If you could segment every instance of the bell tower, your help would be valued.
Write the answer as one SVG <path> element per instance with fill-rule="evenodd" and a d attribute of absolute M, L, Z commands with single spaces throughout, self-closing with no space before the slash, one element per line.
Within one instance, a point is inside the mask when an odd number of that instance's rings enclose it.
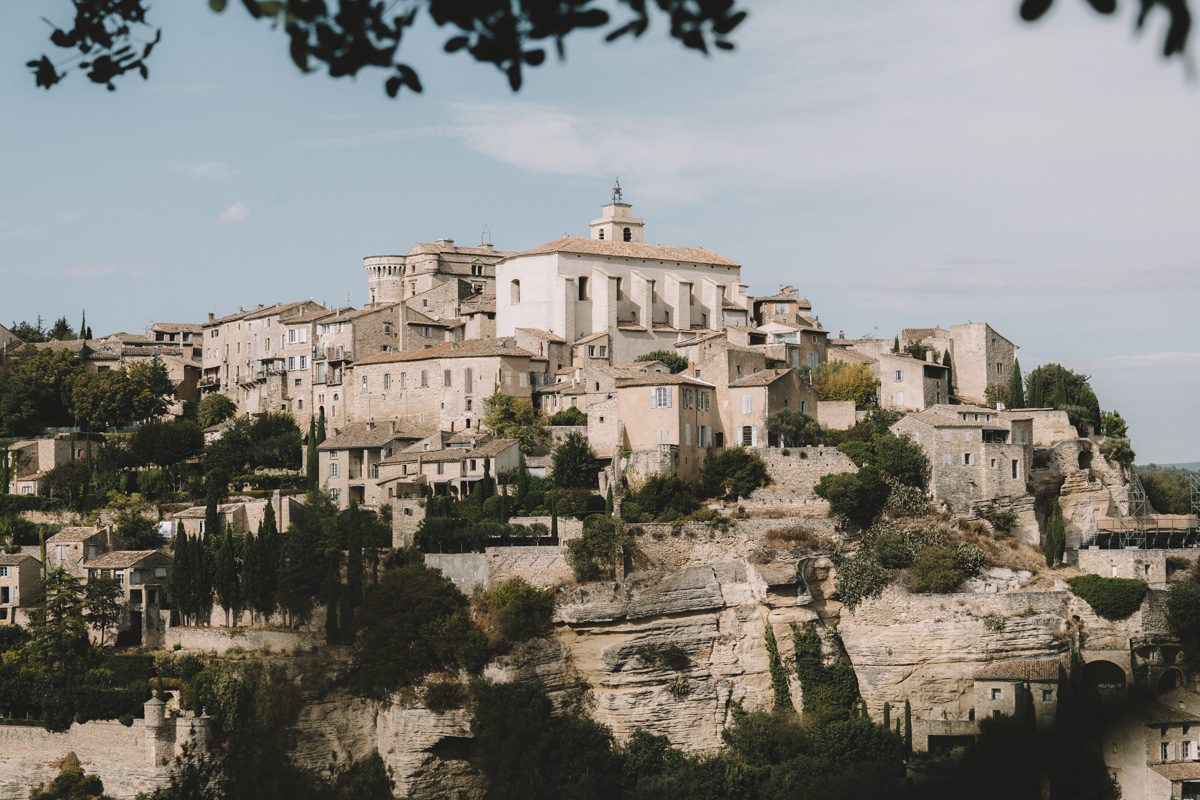
<path fill-rule="evenodd" d="M 631 204 L 624 202 L 622 190 L 617 179 L 612 190 L 611 201 L 602 207 L 602 216 L 590 222 L 590 239 L 623 242 L 644 242 L 644 220 L 632 217 L 631 212 Z"/>

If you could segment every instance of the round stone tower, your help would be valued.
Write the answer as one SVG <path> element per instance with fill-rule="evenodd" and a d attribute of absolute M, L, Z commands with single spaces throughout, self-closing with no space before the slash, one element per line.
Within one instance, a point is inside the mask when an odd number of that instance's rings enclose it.
<path fill-rule="evenodd" d="M 364 268 L 368 283 L 368 305 L 374 305 L 398 302 L 404 298 L 403 285 L 406 257 L 401 255 L 379 255 L 364 257 Z"/>

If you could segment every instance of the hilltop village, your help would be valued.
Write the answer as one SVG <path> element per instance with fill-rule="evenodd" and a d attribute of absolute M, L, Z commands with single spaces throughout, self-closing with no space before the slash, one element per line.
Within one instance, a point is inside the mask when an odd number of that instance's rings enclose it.
<path fill-rule="evenodd" d="M 886 338 L 850 338 L 829 329 L 795 285 L 752 296 L 739 262 L 701 247 L 655 245 L 618 186 L 585 231 L 515 253 L 443 239 L 364 259 L 366 304 L 329 308 L 311 300 L 262 304 L 95 338 L 85 325 L 61 339 L 0 327 L 0 370 L 11 387 L 30 374 L 58 376 L 47 401 L 3 402 L 0 593 L 0 691 L 0 797 L 22 798 L 65 768 L 99 776 L 107 793 L 121 798 L 170 786 L 200 750 L 237 752 L 213 676 L 232 666 L 240 681 L 269 663 L 296 696 L 285 757 L 312 771 L 376 760 L 396 795 L 476 799 L 498 785 L 481 711 L 496 685 L 536 685 L 548 707 L 598 723 L 625 757 L 647 734 L 684 760 L 734 748 L 747 713 L 771 710 L 826 723 L 849 720 L 884 735 L 897 781 L 918 785 L 979 751 L 1006 719 L 1034 733 L 1104 715 L 1063 757 L 1095 764 L 1098 794 L 1131 800 L 1200 797 L 1200 694 L 1192 690 L 1200 615 L 1196 566 L 1200 481 L 1184 478 L 1185 509 L 1156 508 L 1132 467 L 1133 452 L 1120 414 L 1103 410 L 1084 377 L 1054 363 L 1023 372 L 1017 343 L 984 321 L 903 329 Z M 22 673 L 61 598 L 75 598 L 97 664 L 73 677 L 66 656 L 45 656 L 56 678 Z M 433 596 L 450 598 L 433 622 L 397 613 Z"/>

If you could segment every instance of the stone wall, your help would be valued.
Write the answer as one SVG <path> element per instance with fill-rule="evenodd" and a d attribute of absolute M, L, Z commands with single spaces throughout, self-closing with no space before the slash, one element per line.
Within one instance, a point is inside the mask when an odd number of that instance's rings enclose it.
<path fill-rule="evenodd" d="M 1082 571 L 1106 577 L 1132 578 L 1146 581 L 1152 588 L 1167 588 L 1168 575 L 1167 559 L 1177 559 L 1190 565 L 1195 563 L 1200 556 L 1200 551 L 1192 549 L 1162 550 L 1130 550 L 1089 547 L 1078 550 L 1077 566 Z"/>
<path fill-rule="evenodd" d="M 764 448 L 757 451 L 766 464 L 769 474 L 773 480 L 772 484 L 756 491 L 741 503 L 745 508 L 770 508 L 791 510 L 807 516 L 823 516 L 828 513 L 828 504 L 814 494 L 813 489 L 823 476 L 843 472 L 857 472 L 857 467 L 843 452 L 831 447 L 818 446 L 794 448 Z"/>
<path fill-rule="evenodd" d="M 1009 421 L 1028 420 L 1032 421 L 1033 445 L 1041 447 L 1048 447 L 1063 441 L 1078 439 L 1078 433 L 1075 427 L 1070 424 L 1067 412 L 1055 409 L 1014 409 L 1001 412 L 1001 418 Z"/>
<path fill-rule="evenodd" d="M 573 573 L 566 560 L 566 542 L 582 534 L 582 521 L 571 518 L 560 518 L 558 522 L 560 545 L 487 547 L 483 553 L 430 553 L 425 555 L 425 563 L 429 566 L 438 569 L 462 591 L 469 595 L 478 587 L 487 587 L 513 577 L 521 577 L 533 585 L 541 587 L 550 587 L 573 581 Z M 539 523 L 550 527 L 550 517 L 513 517 L 509 523 L 524 525 Z"/>
<path fill-rule="evenodd" d="M 164 648 L 173 650 L 177 645 L 184 650 L 224 653 L 233 648 L 248 652 L 292 653 L 304 650 L 323 643 L 323 638 L 311 632 L 235 627 L 231 628 L 218 626 L 205 627 L 185 626 L 167 627 L 164 638 Z"/>
<path fill-rule="evenodd" d="M 853 401 L 818 401 L 816 419 L 824 427 L 836 430 L 845 430 L 853 426 L 858 421 Z"/>

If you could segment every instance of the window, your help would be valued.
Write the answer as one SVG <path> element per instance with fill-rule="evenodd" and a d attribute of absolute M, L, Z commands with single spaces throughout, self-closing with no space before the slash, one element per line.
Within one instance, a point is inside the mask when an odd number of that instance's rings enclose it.
<path fill-rule="evenodd" d="M 391 385 L 391 378 L 390 374 L 384 374 L 383 379 L 383 387 L 384 391 L 389 390 Z"/>
<path fill-rule="evenodd" d="M 1164 763 L 1169 760 L 1169 742 L 1160 742 L 1160 761 Z"/>
<path fill-rule="evenodd" d="M 1053 700 L 1053 689 L 1042 689 L 1042 702 L 1049 702 Z"/>
<path fill-rule="evenodd" d="M 973 453 L 963 453 L 963 466 L 973 466 L 975 463 L 975 457 Z"/>
<path fill-rule="evenodd" d="M 527 386 L 528 374 L 524 372 L 520 372 L 518 375 L 518 385 L 523 388 Z"/>
<path fill-rule="evenodd" d="M 743 446 L 752 446 L 754 438 L 754 430 L 752 426 L 743 426 L 741 440 Z"/>
<path fill-rule="evenodd" d="M 307 369 L 308 365 L 308 356 L 302 355 L 299 360 L 299 365 L 300 369 Z"/>
<path fill-rule="evenodd" d="M 332 488 L 328 490 L 330 497 L 336 504 L 340 499 L 340 488 Z"/>
<path fill-rule="evenodd" d="M 379 465 L 376 463 L 369 466 L 369 477 L 372 479 L 379 479 Z"/>
<path fill-rule="evenodd" d="M 519 304 L 521 301 L 521 288 L 519 279 L 513 279 L 510 284 L 510 304 L 515 305 Z"/>
<path fill-rule="evenodd" d="M 340 477 L 340 464 L 336 463 L 330 463 L 328 471 L 330 478 Z"/>
<path fill-rule="evenodd" d="M 904 403 L 904 391 L 899 391 L 901 392 L 897 392 L 896 399 L 897 404 L 902 406 Z"/>
<path fill-rule="evenodd" d="M 952 455 L 948 453 L 943 455 L 943 462 L 945 466 L 952 466 Z"/>
<path fill-rule="evenodd" d="M 894 370 L 894 381 L 899 382 L 903 381 L 904 377 L 903 374 L 903 370 Z"/>
<path fill-rule="evenodd" d="M 682 407 L 686 409 L 692 408 L 693 402 L 693 390 L 688 387 L 684 387 L 682 391 Z"/>
<path fill-rule="evenodd" d="M 998 464 L 998 460 L 994 458 L 993 457 L 990 461 L 990 467 L 994 469 L 995 468 L 996 468 Z"/>
<path fill-rule="evenodd" d="M 800 400 L 799 409 L 800 413 L 807 413 L 807 400 Z"/>
<path fill-rule="evenodd" d="M 690 423 L 685 423 L 685 427 L 684 446 L 691 446 L 692 442 L 692 427 Z"/>
<path fill-rule="evenodd" d="M 407 372 L 400 372 L 400 388 L 403 389 L 407 388 Z"/>
<path fill-rule="evenodd" d="M 473 387 L 473 369 L 469 367 L 464 369 L 463 382 L 463 389 L 466 394 L 471 394 Z"/>
<path fill-rule="evenodd" d="M 943 430 L 942 435 L 943 441 L 947 442 L 951 441 L 951 431 L 947 430 Z"/>
<path fill-rule="evenodd" d="M 656 431 L 656 439 L 658 444 L 664 444 L 668 443 L 667 430 L 659 427 Z"/>
<path fill-rule="evenodd" d="M 605 236 L 604 230 L 602 229 L 601 228 L 598 232 L 598 239 L 603 240 L 604 240 Z"/>
<path fill-rule="evenodd" d="M 428 374 L 427 370 L 421 370 L 420 375 L 420 384 L 421 388 L 428 388 L 429 385 L 428 380 Z"/>
<path fill-rule="evenodd" d="M 652 404 L 651 408 L 670 408 L 672 405 L 671 388 L 667 387 L 657 387 L 653 389 Z"/>
<path fill-rule="evenodd" d="M 293 344 L 297 342 L 297 337 L 298 331 L 295 329 L 288 329 L 288 342 Z"/>
<path fill-rule="evenodd" d="M 440 475 L 444 474 L 444 466 L 445 466 L 443 462 L 437 462 L 436 467 L 436 474 Z"/>
<path fill-rule="evenodd" d="M 588 286 L 588 278 L 581 275 L 578 279 L 578 300 L 585 301 L 589 299 Z"/>
<path fill-rule="evenodd" d="M 10 573 L 10 568 L 7 566 L 0 566 L 0 577 L 9 577 Z"/>
<path fill-rule="evenodd" d="M 752 413 L 752 396 L 749 394 L 742 394 L 742 411 L 744 414 L 748 414 Z"/>
<path fill-rule="evenodd" d="M 709 397 L 706 391 L 697 391 L 697 408 L 702 411 L 708 410 L 709 406 Z"/>
<path fill-rule="evenodd" d="M 1189 760 L 1191 756 L 1191 741 L 1183 741 L 1180 746 L 1181 748 L 1181 760 Z"/>
<path fill-rule="evenodd" d="M 477 470 L 477 463 L 476 459 L 469 459 L 469 470 L 473 472 Z"/>
<path fill-rule="evenodd" d="M 807 359 L 809 368 L 814 370 L 818 368 L 819 364 L 819 357 L 818 353 L 814 352 L 809 352 L 807 355 Z"/>
<path fill-rule="evenodd" d="M 992 688 L 990 691 L 990 699 L 994 701 L 1002 699 L 1002 689 L 998 688 Z"/>
<path fill-rule="evenodd" d="M 626 226 L 623 230 L 623 239 L 625 242 L 629 242 L 632 240 L 632 236 L 631 229 Z"/>
<path fill-rule="evenodd" d="M 448 387 L 452 386 L 452 381 L 451 370 L 445 369 L 443 372 L 443 386 Z"/>
<path fill-rule="evenodd" d="M 992 717 L 995 718 L 999 718 L 1002 716 L 1002 712 L 997 709 L 992 711 Z"/>
<path fill-rule="evenodd" d="M 1011 462 L 1011 476 L 1014 480 L 1019 478 L 1019 460 L 1013 459 Z"/>
<path fill-rule="evenodd" d="M 297 359 L 293 356 L 289 356 L 287 359 L 287 370 L 295 370 L 297 367 Z"/>
<path fill-rule="evenodd" d="M 361 378 L 361 387 L 363 391 L 368 391 L 368 376 L 364 374 Z"/>
<path fill-rule="evenodd" d="M 340 451 L 334 450 L 330 452 L 330 458 L 335 460 L 338 459 L 339 455 L 340 455 Z"/>
<path fill-rule="evenodd" d="M 698 433 L 698 445 L 701 447 L 709 447 L 711 444 L 711 427 L 700 425 Z"/>

